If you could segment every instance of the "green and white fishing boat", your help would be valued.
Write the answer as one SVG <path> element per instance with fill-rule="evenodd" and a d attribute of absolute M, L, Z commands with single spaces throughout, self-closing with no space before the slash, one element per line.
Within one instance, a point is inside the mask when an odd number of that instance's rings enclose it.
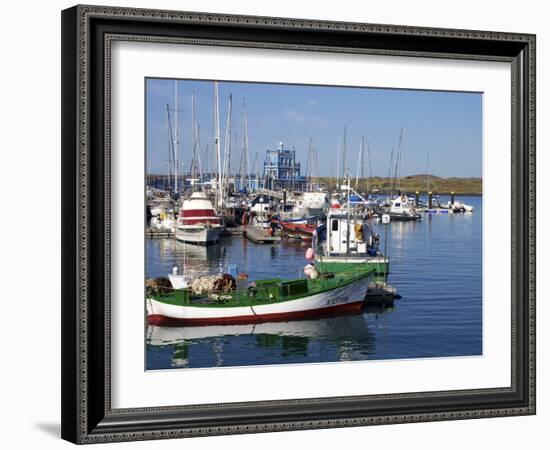
<path fill-rule="evenodd" d="M 208 292 L 198 293 L 187 280 L 182 279 L 183 275 L 170 275 L 171 287 L 166 287 L 156 292 L 149 292 L 147 296 L 148 323 L 152 325 L 217 325 L 283 321 L 306 318 L 330 314 L 359 312 L 362 308 L 369 284 L 376 270 L 368 265 L 356 264 L 336 266 L 334 270 L 327 271 L 321 263 L 315 267 L 309 266 L 306 277 L 286 280 L 279 278 L 259 280 L 241 287 L 227 283 L 224 288 Z"/>
<path fill-rule="evenodd" d="M 315 258 L 318 263 L 324 264 L 327 270 L 339 270 L 338 267 L 345 268 L 351 264 L 366 265 L 374 268 L 377 274 L 381 275 L 388 274 L 390 258 L 382 253 L 380 247 L 380 236 L 374 232 L 372 225 L 372 211 L 368 206 L 368 201 L 350 187 L 348 177 L 347 184 L 342 186 L 342 192 L 343 202 L 333 203 L 327 213 L 326 223 L 318 227 L 314 234 L 312 246 L 315 252 Z M 355 197 L 357 201 L 351 201 Z"/>

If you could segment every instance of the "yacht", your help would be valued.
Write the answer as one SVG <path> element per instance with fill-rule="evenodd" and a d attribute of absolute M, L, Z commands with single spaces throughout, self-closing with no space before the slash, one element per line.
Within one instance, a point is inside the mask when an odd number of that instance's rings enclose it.
<path fill-rule="evenodd" d="M 183 201 L 178 218 L 176 233 L 176 239 L 183 242 L 198 244 L 210 244 L 218 241 L 219 235 L 223 228 L 222 224 L 222 220 L 217 214 L 210 200 L 206 194 L 202 192 L 195 192 L 188 198 Z"/>

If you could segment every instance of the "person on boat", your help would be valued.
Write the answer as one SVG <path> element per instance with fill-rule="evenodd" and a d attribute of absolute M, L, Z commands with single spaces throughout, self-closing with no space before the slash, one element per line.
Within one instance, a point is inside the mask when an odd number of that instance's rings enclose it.
<path fill-rule="evenodd" d="M 274 236 L 276 232 L 278 227 L 276 219 L 270 214 L 268 217 L 269 223 L 269 234 L 270 236 Z"/>

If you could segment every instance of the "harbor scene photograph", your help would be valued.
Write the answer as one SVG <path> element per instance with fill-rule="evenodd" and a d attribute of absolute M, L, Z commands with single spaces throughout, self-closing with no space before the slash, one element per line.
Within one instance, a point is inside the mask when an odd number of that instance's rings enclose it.
<path fill-rule="evenodd" d="M 144 242 L 146 255 L 144 281 L 145 370 L 157 370 L 451 357 L 474 357 L 483 355 L 482 237 L 483 203 L 483 93 L 207 80 L 145 78 L 145 143 Z"/>

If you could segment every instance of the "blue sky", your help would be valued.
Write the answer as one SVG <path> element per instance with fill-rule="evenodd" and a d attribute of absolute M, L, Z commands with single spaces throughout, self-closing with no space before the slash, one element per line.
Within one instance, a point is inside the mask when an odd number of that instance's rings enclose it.
<path fill-rule="evenodd" d="M 472 93 L 404 90 L 252 83 L 219 82 L 221 134 L 223 151 L 229 93 L 233 96 L 233 127 L 236 137 L 232 150 L 231 168 L 238 168 L 242 138 L 242 103 L 246 98 L 250 163 L 252 167 L 256 152 L 260 168 L 267 149 L 275 148 L 280 141 L 288 148 L 295 147 L 298 160 L 305 166 L 310 136 L 318 153 L 318 170 L 320 176 L 336 176 L 338 142 L 342 140 L 344 127 L 347 126 L 347 153 L 352 176 L 355 176 L 362 133 L 370 147 L 372 176 L 387 176 L 392 147 L 397 150 L 400 130 L 403 125 L 402 176 L 425 173 L 427 152 L 429 151 L 429 173 L 444 177 L 482 177 L 482 93 Z M 201 158 L 205 166 L 206 144 L 211 167 L 213 159 L 213 103 L 214 83 L 209 81 L 178 80 L 178 133 L 180 137 L 179 159 L 183 161 L 184 170 L 189 168 L 191 157 L 191 91 L 195 92 L 196 121 L 200 124 Z M 168 145 L 167 104 L 170 105 L 173 123 L 175 104 L 175 80 L 146 79 L 146 96 L 147 166 L 150 173 L 160 174 L 168 172 Z"/>

